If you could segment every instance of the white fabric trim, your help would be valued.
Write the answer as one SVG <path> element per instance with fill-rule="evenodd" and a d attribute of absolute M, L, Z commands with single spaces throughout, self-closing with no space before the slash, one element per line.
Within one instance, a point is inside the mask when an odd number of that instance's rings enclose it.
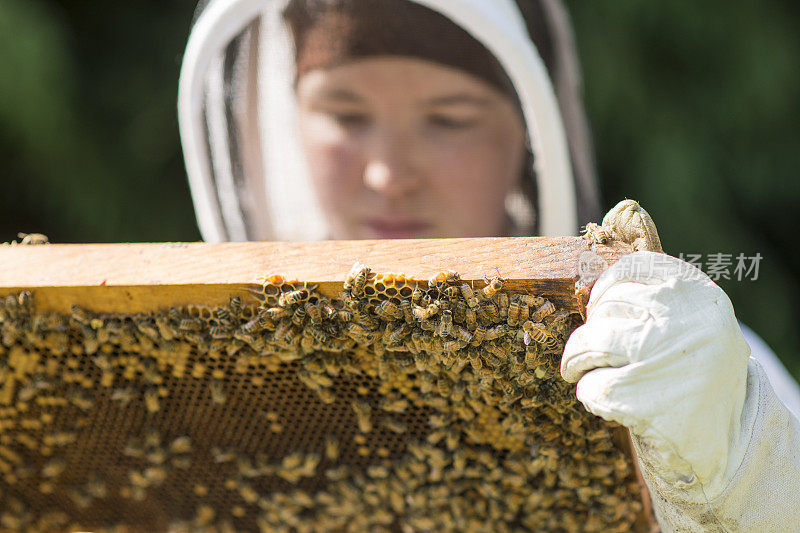
<path fill-rule="evenodd" d="M 258 56 L 259 127 L 262 141 L 262 157 L 265 198 L 275 239 L 294 241 L 313 241 L 325 239 L 328 233 L 321 209 L 318 204 L 307 167 L 305 155 L 302 150 L 297 119 L 297 109 L 293 86 L 295 68 L 292 36 L 280 16 L 287 0 L 274 0 L 266 4 L 261 14 L 261 27 Z"/>
<path fill-rule="evenodd" d="M 764 340 L 748 327 L 740 322 L 740 326 L 745 339 L 751 349 L 751 356 L 759 362 L 764 370 L 776 395 L 796 418 L 800 419 L 800 387 L 795 379 L 791 376 L 772 349 L 768 346 Z"/>
<path fill-rule="evenodd" d="M 199 227 L 204 240 L 208 242 L 219 242 L 227 238 L 212 179 L 203 118 L 205 80 L 211 61 L 219 55 L 233 38 L 251 22 L 263 4 L 263 0 L 218 0 L 211 3 L 201 14 L 193 28 L 188 41 L 179 79 L 178 102 L 179 128 L 190 187 Z"/>
<path fill-rule="evenodd" d="M 207 78 L 207 101 L 206 105 L 209 136 L 209 144 L 212 155 L 211 159 L 216 179 L 220 208 L 227 232 L 229 241 L 247 241 L 247 235 L 241 207 L 239 203 L 231 165 L 229 137 L 229 126 L 226 114 L 226 109 L 224 81 L 224 70 L 225 54 L 223 50 L 213 62 Z"/>

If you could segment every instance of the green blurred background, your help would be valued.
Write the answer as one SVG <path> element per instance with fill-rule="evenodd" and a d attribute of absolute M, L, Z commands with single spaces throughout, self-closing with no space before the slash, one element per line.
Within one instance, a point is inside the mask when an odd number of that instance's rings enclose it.
<path fill-rule="evenodd" d="M 658 3 L 629 0 L 598 2 L 568 0 L 584 70 L 586 103 L 593 129 L 606 208 L 627 196 L 639 200 L 656 219 L 665 249 L 672 254 L 720 252 L 763 256 L 757 281 L 720 281 L 734 302 L 738 317 L 766 339 L 796 376 L 800 377 L 800 299 L 796 216 L 800 208 L 800 182 L 796 179 L 800 158 L 800 38 L 800 3 L 783 0 L 740 2 L 678 0 Z M 199 241 L 180 151 L 175 106 L 179 66 L 195 4 L 189 0 L 143 0 L 117 3 L 57 0 L 0 0 L 0 211 L 0 242 L 10 240 L 20 231 L 47 233 L 53 242 Z"/>

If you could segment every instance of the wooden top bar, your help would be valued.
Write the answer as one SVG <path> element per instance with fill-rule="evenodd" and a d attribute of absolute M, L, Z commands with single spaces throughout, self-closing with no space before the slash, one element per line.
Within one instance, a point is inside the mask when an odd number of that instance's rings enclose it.
<path fill-rule="evenodd" d="M 598 254 L 610 265 L 631 249 L 622 243 L 590 247 L 588 241 L 579 237 L 517 237 L 501 238 L 296 242 L 106 244 L 30 245 L 0 245 L 0 295 L 27 289 L 34 291 L 36 307 L 41 310 L 67 312 L 74 303 L 99 312 L 140 312 L 189 303 L 222 304 L 235 294 L 246 296 L 268 276 L 278 273 L 287 279 L 319 284 L 318 290 L 328 296 L 337 296 L 346 275 L 355 262 L 362 262 L 378 272 L 402 273 L 423 281 L 446 269 L 457 270 L 464 280 L 483 287 L 484 278 L 498 275 L 507 280 L 506 288 L 511 291 L 528 291 L 548 295 L 556 303 L 575 310 L 580 306 L 574 295 L 580 255 L 592 251 Z"/>

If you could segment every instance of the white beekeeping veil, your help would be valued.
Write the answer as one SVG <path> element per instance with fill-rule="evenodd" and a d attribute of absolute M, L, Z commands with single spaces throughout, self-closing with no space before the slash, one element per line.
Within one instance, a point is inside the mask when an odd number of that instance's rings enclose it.
<path fill-rule="evenodd" d="M 320 240 L 328 234 L 312 190 L 298 136 L 293 88 L 295 71 L 293 39 L 282 14 L 288 0 L 212 0 L 199 14 L 188 42 L 181 73 L 178 104 L 179 122 L 186 165 L 199 226 L 204 239 L 209 242 L 255 240 Z M 524 218 L 526 209 L 536 211 L 540 236 L 573 235 L 582 223 L 599 217 L 599 204 L 591 149 L 579 96 L 577 67 L 565 12 L 557 0 L 410 0 L 451 19 L 495 56 L 516 91 L 529 134 L 538 199 L 536 206 L 521 205 L 518 197 L 507 201 L 509 212 Z M 544 34 L 545 61 L 530 36 Z"/>

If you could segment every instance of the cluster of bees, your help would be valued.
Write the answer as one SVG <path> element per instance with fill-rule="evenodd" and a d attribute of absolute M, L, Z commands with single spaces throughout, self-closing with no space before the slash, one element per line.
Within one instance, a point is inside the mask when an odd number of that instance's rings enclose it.
<path fill-rule="evenodd" d="M 179 531 L 431 531 L 628 531 L 641 511 L 640 492 L 628 456 L 613 442 L 611 426 L 584 411 L 557 371 L 563 343 L 581 319 L 538 295 L 507 293 L 499 276 L 476 286 L 448 270 L 426 281 L 375 272 L 357 264 L 347 277 L 338 298 L 325 297 L 314 286 L 271 276 L 249 296 L 235 296 L 224 306 L 189 305 L 147 314 L 105 314 L 74 307 L 69 315 L 36 312 L 33 295 L 26 291 L 0 299 L 0 529 L 39 530 L 152 528 Z"/>

